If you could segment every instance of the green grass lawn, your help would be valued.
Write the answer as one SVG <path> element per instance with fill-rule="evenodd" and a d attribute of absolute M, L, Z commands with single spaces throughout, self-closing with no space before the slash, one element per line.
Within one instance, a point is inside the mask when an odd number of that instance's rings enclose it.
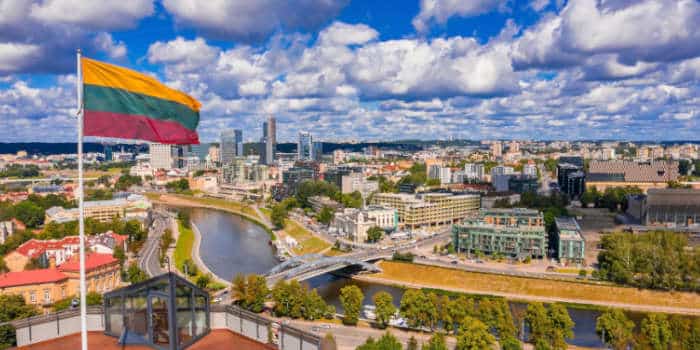
<path fill-rule="evenodd" d="M 184 262 L 189 259 L 192 259 L 191 255 L 194 241 L 194 233 L 190 228 L 186 228 L 182 223 L 183 222 L 178 221 L 179 235 L 176 244 L 174 255 L 175 264 L 178 269 L 182 270 Z"/>
<path fill-rule="evenodd" d="M 303 227 L 291 220 L 285 220 L 285 233 L 297 240 L 298 246 L 293 249 L 294 253 L 301 255 L 313 253 L 317 253 L 331 246 L 329 243 L 315 236 Z"/>

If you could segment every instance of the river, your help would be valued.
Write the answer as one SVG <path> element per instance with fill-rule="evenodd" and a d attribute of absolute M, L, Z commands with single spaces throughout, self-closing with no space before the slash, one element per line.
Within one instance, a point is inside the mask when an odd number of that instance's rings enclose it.
<path fill-rule="evenodd" d="M 274 255 L 273 248 L 268 244 L 269 237 L 265 230 L 253 223 L 235 215 L 220 211 L 205 209 L 191 209 L 191 218 L 200 230 L 202 237 L 200 252 L 203 262 L 219 277 L 230 280 L 238 273 L 256 273 L 261 274 L 266 272 L 278 263 Z M 316 288 L 321 296 L 329 303 L 336 306 L 337 311 L 342 312 L 338 297 L 340 288 L 350 284 L 358 285 L 362 290 L 365 296 L 364 304 L 371 304 L 373 295 L 379 291 L 387 291 L 392 295 L 397 306 L 404 291 L 402 288 L 352 280 L 347 278 L 326 274 L 306 281 L 311 288 Z M 575 324 L 574 331 L 575 337 L 567 342 L 572 345 L 588 347 L 602 347 L 602 343 L 595 332 L 595 322 L 600 312 L 595 310 L 581 309 L 569 307 L 569 313 Z M 512 308 L 524 308 L 525 304 L 511 303 Z"/>

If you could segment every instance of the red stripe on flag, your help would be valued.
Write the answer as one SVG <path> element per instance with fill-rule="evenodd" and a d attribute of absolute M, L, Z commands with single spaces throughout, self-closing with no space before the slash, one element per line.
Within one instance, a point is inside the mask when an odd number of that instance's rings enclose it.
<path fill-rule="evenodd" d="M 117 138 L 142 140 L 168 144 L 199 144 L 199 140 L 197 132 L 183 127 L 182 124 L 172 121 L 153 119 L 139 115 L 132 115 L 98 111 L 92 111 L 86 110 L 84 113 L 84 136 L 91 136 L 110 137 Z"/>

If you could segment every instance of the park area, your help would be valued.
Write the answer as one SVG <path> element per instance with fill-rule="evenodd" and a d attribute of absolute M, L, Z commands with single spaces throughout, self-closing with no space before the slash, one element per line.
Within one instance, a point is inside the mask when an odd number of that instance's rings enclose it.
<path fill-rule="evenodd" d="M 563 302 L 618 307 L 635 310 L 690 314 L 700 314 L 700 294 L 687 292 L 669 292 L 593 283 L 530 278 L 472 272 L 455 269 L 390 261 L 381 261 L 382 272 L 366 277 L 367 280 L 388 284 L 402 285 L 418 288 L 435 288 L 467 293 L 501 296 L 515 300 L 551 302 Z"/>

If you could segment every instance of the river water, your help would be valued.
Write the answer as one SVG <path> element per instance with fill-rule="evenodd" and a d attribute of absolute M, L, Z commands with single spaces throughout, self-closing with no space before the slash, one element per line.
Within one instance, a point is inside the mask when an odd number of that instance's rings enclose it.
<path fill-rule="evenodd" d="M 237 273 L 254 273 L 261 274 L 266 272 L 278 263 L 274 255 L 273 249 L 269 242 L 269 237 L 265 230 L 241 217 L 224 212 L 206 209 L 191 209 L 191 217 L 201 233 L 202 237 L 200 252 L 203 262 L 218 276 L 230 281 Z M 337 312 L 343 312 L 338 298 L 340 288 L 350 284 L 354 284 L 360 287 L 365 297 L 364 304 L 372 304 L 371 296 L 380 291 L 388 291 L 394 298 L 394 302 L 398 305 L 404 290 L 401 288 L 352 280 L 347 278 L 326 274 L 306 281 L 311 288 L 316 288 L 321 296 L 329 303 L 336 306 Z M 600 312 L 595 310 L 569 308 L 569 313 L 575 324 L 574 331 L 575 337 L 567 342 L 572 345 L 588 347 L 602 347 L 602 343 L 595 332 L 595 322 Z M 511 303 L 512 308 L 524 308 L 525 304 Z"/>

